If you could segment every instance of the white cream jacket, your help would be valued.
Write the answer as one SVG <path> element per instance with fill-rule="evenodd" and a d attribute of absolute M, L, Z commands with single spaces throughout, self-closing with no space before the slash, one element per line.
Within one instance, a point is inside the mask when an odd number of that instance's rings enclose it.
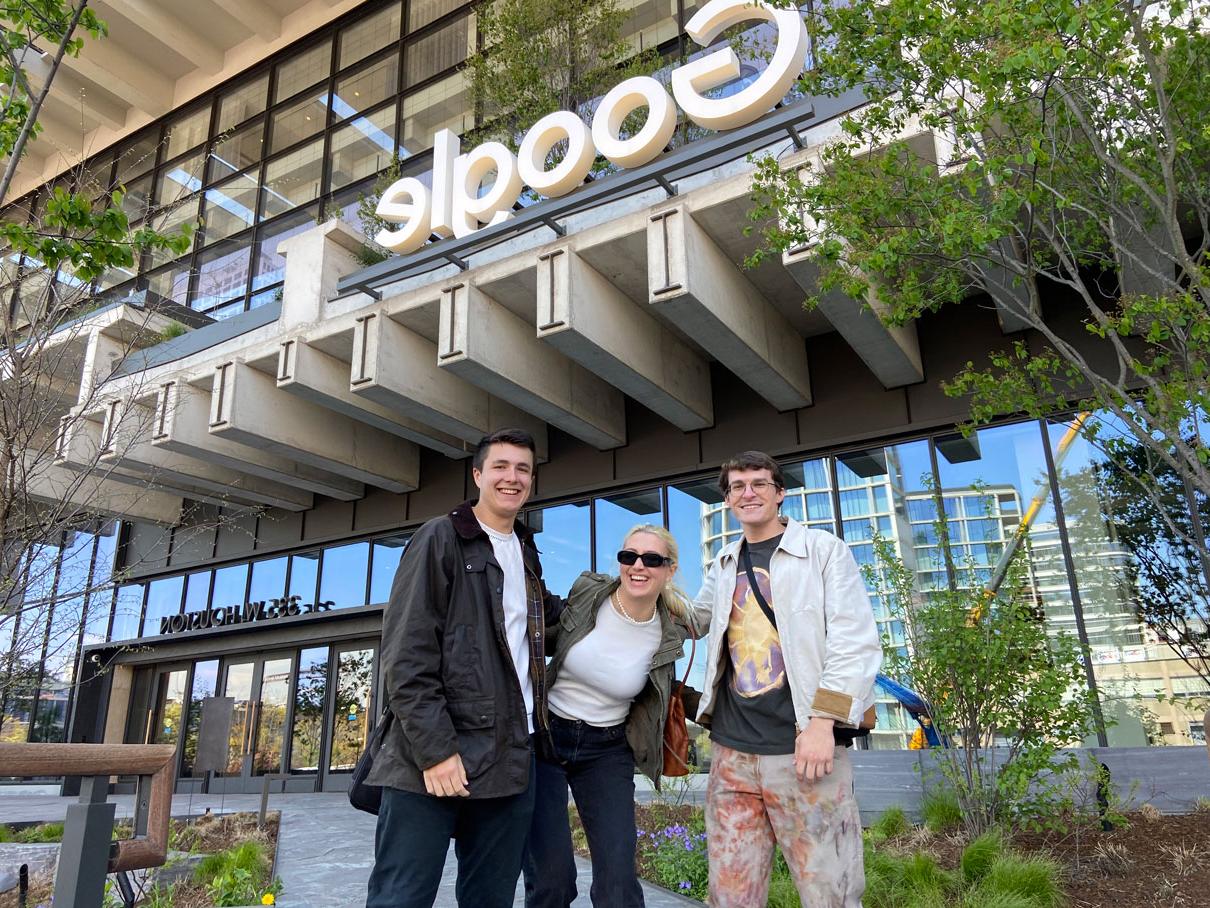
<path fill-rule="evenodd" d="M 870 601 L 858 566 L 846 543 L 831 534 L 788 519 L 782 539 L 770 559 L 772 607 L 776 617 L 786 672 L 798 727 L 805 728 L 812 716 L 831 718 L 842 724 L 857 726 L 864 711 L 874 702 L 874 681 L 882 661 L 881 644 Z M 743 570 L 739 557 L 740 540 L 727 545 L 708 566 L 702 588 L 692 606 L 697 633 L 706 634 L 712 626 L 718 631 L 710 635 L 705 683 L 698 713 L 699 722 L 709 720 L 722 674 L 722 659 L 737 573 Z"/>

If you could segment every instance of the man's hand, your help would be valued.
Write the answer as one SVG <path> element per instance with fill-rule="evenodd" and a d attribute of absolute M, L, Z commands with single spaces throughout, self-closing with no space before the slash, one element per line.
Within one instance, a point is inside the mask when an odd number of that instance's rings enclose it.
<path fill-rule="evenodd" d="M 835 744 L 833 734 L 834 720 L 820 717 L 812 717 L 807 727 L 796 735 L 794 760 L 796 773 L 800 781 L 814 782 L 831 773 L 833 769 L 834 751 Z"/>
<path fill-rule="evenodd" d="M 459 796 L 468 798 L 467 777 L 460 757 L 457 753 L 422 772 L 427 792 L 431 795 L 440 797 Z"/>

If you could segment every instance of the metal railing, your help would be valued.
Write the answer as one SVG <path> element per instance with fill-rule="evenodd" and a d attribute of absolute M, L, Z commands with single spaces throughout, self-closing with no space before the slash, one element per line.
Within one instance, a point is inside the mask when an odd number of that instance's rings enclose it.
<path fill-rule="evenodd" d="M 77 744 L 0 744 L 0 776 L 29 777 L 65 776 L 82 778 L 80 801 L 68 807 L 55 877 L 53 908 L 102 908 L 106 874 L 160 866 L 166 862 L 175 770 L 175 745 Z M 112 841 L 116 804 L 107 801 L 110 776 L 134 775 L 138 776 L 131 839 Z"/>

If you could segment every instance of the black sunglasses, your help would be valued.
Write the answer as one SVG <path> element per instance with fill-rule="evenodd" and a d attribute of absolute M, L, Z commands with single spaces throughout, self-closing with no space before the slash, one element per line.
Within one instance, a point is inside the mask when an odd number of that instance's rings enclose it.
<path fill-rule="evenodd" d="M 617 559 L 620 564 L 627 566 L 632 566 L 641 559 L 643 565 L 649 568 L 656 568 L 670 564 L 672 559 L 654 552 L 646 552 L 640 553 L 623 549 L 617 553 Z"/>

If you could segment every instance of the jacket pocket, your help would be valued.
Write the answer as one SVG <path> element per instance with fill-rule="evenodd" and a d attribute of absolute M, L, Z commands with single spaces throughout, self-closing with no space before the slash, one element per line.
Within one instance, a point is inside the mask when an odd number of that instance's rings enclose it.
<path fill-rule="evenodd" d="M 495 716 L 495 703 L 492 697 L 448 701 L 448 709 L 458 742 L 459 752 L 465 770 L 469 779 L 481 774 L 494 762 L 496 751 Z"/>

